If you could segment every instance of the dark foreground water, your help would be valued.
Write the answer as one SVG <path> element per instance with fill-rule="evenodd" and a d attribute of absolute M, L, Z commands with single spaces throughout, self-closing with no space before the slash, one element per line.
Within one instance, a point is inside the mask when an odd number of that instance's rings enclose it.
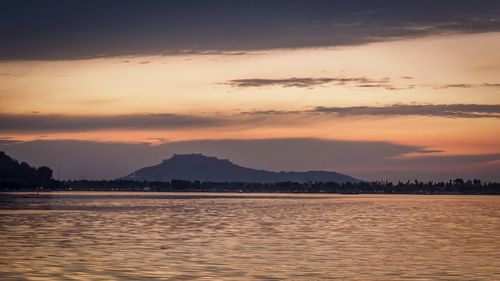
<path fill-rule="evenodd" d="M 343 195 L 209 194 L 108 193 L 53 193 L 36 196 L 28 194 L 0 194 L 0 280 L 301 280 L 500 280 L 500 196 L 401 196 Z"/>

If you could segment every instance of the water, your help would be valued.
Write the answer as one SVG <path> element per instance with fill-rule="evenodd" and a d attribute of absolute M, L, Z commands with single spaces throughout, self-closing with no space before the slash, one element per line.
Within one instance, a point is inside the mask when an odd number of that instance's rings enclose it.
<path fill-rule="evenodd" d="M 0 280 L 285 280 L 500 280 L 500 197 L 490 196 L 311 195 L 239 194 L 94 193 L 54 193 L 37 196 L 25 194 L 0 195 Z"/>

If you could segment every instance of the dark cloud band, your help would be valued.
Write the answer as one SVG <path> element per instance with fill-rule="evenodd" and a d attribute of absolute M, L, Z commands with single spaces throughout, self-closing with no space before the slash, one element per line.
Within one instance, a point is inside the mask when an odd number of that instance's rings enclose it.
<path fill-rule="evenodd" d="M 14 114 L 0 114 L 0 131 L 8 131 L 12 132 L 23 131 L 39 132 L 82 131 L 108 130 L 119 129 L 142 130 L 182 128 L 190 128 L 211 127 L 221 125 L 224 121 L 214 117 L 194 116 L 170 114 L 146 114 L 112 115 L 105 116 L 93 115 L 52 115 L 32 114 L 28 115 Z"/>
<path fill-rule="evenodd" d="M 329 114 L 339 117 L 372 116 L 386 117 L 409 116 L 423 116 L 436 117 L 459 118 L 500 118 L 500 105 L 496 104 L 491 105 L 477 104 L 396 104 L 385 106 L 365 106 L 343 107 L 338 107 L 318 106 L 310 110 L 294 111 L 282 111 L 276 110 L 256 111 L 244 112 L 244 114 L 255 115 L 269 115 L 312 114 Z"/>
<path fill-rule="evenodd" d="M 334 114 L 340 116 L 427 116 L 438 117 L 461 118 L 500 118 L 500 105 L 463 104 L 421 104 L 423 105 L 415 104 L 406 105 L 404 104 L 397 104 L 393 105 L 380 107 L 367 106 L 351 107 L 330 107 L 318 106 L 310 112 L 319 113 L 323 113 Z"/>
<path fill-rule="evenodd" d="M 373 42 L 448 33 L 474 33 L 500 31 L 500 2 L 495 0 L 458 1 L 448 0 L 361 0 L 353 1 L 331 0 L 276 0 L 272 1 L 214 0 L 209 1 L 187 0 L 179 1 L 143 0 L 73 0 L 67 1 L 7 0 L 2 2 L 0 12 L 0 60 L 23 60 L 27 59 L 46 60 L 91 58 L 123 55 L 239 52 L 248 50 L 355 45 Z"/>
<path fill-rule="evenodd" d="M 435 89 L 472 88 L 485 87 L 495 88 L 500 87 L 500 83 L 488 83 L 486 82 L 477 84 L 463 83 L 427 85 L 408 84 L 404 86 L 395 86 L 390 83 L 391 79 L 387 77 L 380 79 L 375 79 L 364 77 L 292 77 L 290 78 L 271 79 L 263 78 L 255 78 L 237 79 L 229 80 L 222 84 L 228 85 L 232 87 L 239 88 L 266 87 L 276 86 L 283 87 L 311 88 L 328 85 L 338 85 L 361 88 L 379 88 L 387 90 L 402 90 L 413 89 L 417 87 L 432 87 Z M 401 76 L 400 79 L 406 80 L 413 79 L 413 77 Z"/>
<path fill-rule="evenodd" d="M 287 111 L 273 110 L 244 112 L 234 115 L 202 115 L 152 114 L 108 115 L 107 116 L 91 115 L 75 116 L 71 115 L 15 114 L 0 114 L 0 132 L 67 132 L 113 130 L 123 129 L 131 130 L 182 129 L 188 129 L 222 127 L 250 127 L 304 125 L 309 123 L 308 117 L 312 116 L 343 117 L 374 117 L 422 116 L 454 118 L 500 118 L 500 105 L 462 104 L 450 104 L 446 105 L 432 104 L 396 104 L 382 107 L 368 106 L 344 107 L 336 107 L 318 106 L 309 110 L 293 110 Z M 303 118 L 287 118 L 292 115 L 305 117 Z"/>

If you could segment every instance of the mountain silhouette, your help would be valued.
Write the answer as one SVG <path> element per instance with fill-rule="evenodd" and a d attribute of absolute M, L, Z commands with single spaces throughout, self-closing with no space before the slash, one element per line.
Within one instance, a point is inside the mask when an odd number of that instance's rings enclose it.
<path fill-rule="evenodd" d="M 349 176 L 334 172 L 322 171 L 292 172 L 275 172 L 248 168 L 239 166 L 225 159 L 219 159 L 216 157 L 210 157 L 199 154 L 175 154 L 169 159 L 164 160 L 161 164 L 140 169 L 121 179 L 129 180 L 148 181 L 164 181 L 177 180 L 227 182 L 284 182 L 288 181 L 299 182 L 335 182 L 339 183 L 352 182 L 359 182 L 361 181 Z"/>

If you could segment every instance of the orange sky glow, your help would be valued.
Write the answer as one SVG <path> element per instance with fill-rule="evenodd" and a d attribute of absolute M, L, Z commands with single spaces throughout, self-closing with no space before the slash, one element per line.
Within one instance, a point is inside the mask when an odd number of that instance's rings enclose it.
<path fill-rule="evenodd" d="M 296 114 L 264 115 L 256 121 L 236 122 L 248 118 L 244 113 L 256 111 L 306 111 L 317 106 L 353 107 L 360 106 L 376 107 L 397 104 L 500 104 L 500 87 L 492 85 L 500 83 L 500 33 L 484 33 L 471 35 L 455 35 L 395 41 L 348 47 L 258 51 L 233 55 L 209 55 L 136 56 L 64 61 L 13 61 L 0 63 L 0 83 L 1 113 L 13 115 L 91 115 L 102 116 L 132 114 L 173 114 L 218 117 L 237 120 L 233 123 L 205 128 L 139 129 L 59 130 L 43 132 L 22 131 L 2 132 L 3 137 L 25 140 L 40 139 L 69 139 L 156 143 L 158 137 L 174 141 L 197 139 L 308 137 L 349 140 L 381 140 L 428 147 L 451 154 L 500 153 L 500 122 L 498 117 L 486 118 L 454 118 L 438 116 L 348 116 Z M 307 86 L 273 84 L 242 87 L 233 85 L 230 81 L 241 79 L 285 79 L 302 77 L 321 78 L 364 78 L 385 83 L 377 88 L 349 82 L 339 83 L 332 82 Z"/>

